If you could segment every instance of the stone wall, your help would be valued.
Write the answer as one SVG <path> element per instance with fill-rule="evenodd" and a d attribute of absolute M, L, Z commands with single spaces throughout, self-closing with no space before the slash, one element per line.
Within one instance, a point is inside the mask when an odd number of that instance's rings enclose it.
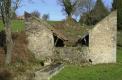
<path fill-rule="evenodd" d="M 29 44 L 28 45 L 29 51 L 30 49 L 32 53 L 34 53 L 36 59 L 42 60 L 49 57 L 53 57 L 55 61 L 60 61 L 68 63 L 79 64 L 86 62 L 90 62 L 94 64 L 101 63 L 115 63 L 116 61 L 116 43 L 117 25 L 117 12 L 115 11 L 108 16 L 97 24 L 95 26 L 92 30 L 89 31 L 89 47 L 82 47 L 84 48 L 78 47 L 70 47 L 54 48 L 54 44 L 53 33 L 47 28 L 51 26 L 47 24 L 47 23 L 43 21 L 39 21 L 39 20 L 32 17 L 33 18 L 29 18 L 30 20 L 27 19 L 26 24 L 26 33 L 28 37 Z M 55 52 L 52 51 L 56 50 L 55 51 Z"/>
<path fill-rule="evenodd" d="M 34 54 L 36 59 L 41 60 L 45 60 L 47 58 L 51 57 L 53 54 L 54 41 L 52 32 L 47 28 L 51 26 L 49 25 L 47 25 L 44 21 L 40 21 L 37 19 L 31 16 L 27 19 L 26 20 L 28 21 L 25 21 L 26 25 L 26 33 L 29 44 L 28 42 L 28 49 Z"/>
<path fill-rule="evenodd" d="M 117 39 L 116 41 L 117 27 L 117 12 L 115 11 L 113 12 L 108 16 L 97 24 L 90 32 L 89 37 L 89 47 L 90 53 L 88 54 L 90 59 L 92 60 L 93 64 L 102 63 L 115 63 L 116 61 L 116 43 Z"/>
<path fill-rule="evenodd" d="M 55 48 L 55 53 L 54 57 L 55 61 L 58 61 L 63 63 L 74 64 L 79 64 L 88 62 L 87 58 L 87 54 L 89 50 L 88 51 L 88 47 L 82 47 L 84 48 L 78 47 L 67 47 L 63 48 Z"/>

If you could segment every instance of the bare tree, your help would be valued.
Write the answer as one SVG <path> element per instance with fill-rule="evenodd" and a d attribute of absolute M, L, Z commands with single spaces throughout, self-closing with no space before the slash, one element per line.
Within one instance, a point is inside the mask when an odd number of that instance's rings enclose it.
<path fill-rule="evenodd" d="M 75 10 L 75 6 L 76 6 L 78 0 L 58 0 L 58 4 L 59 4 L 63 7 L 62 11 L 69 17 L 73 17 L 72 16 Z"/>
<path fill-rule="evenodd" d="M 90 12 L 93 8 L 95 6 L 95 2 L 94 4 L 93 0 L 87 0 L 87 4 L 85 5 L 86 9 L 86 12 Z"/>
<path fill-rule="evenodd" d="M 40 18 L 40 13 L 38 11 L 34 11 L 30 14 L 38 18 Z"/>
<path fill-rule="evenodd" d="M 13 44 L 11 32 L 11 0 L 0 0 L 0 7 L 1 11 L 2 19 L 4 25 L 6 37 L 6 46 L 5 44 L 6 48 L 6 55 L 5 64 L 10 64 L 11 63 L 11 59 L 13 47 Z"/>
<path fill-rule="evenodd" d="M 16 16 L 16 10 L 23 5 L 20 5 L 22 0 L 12 0 L 11 11 L 12 14 L 11 15 L 12 18 L 15 18 Z"/>
<path fill-rule="evenodd" d="M 6 38 L 5 51 L 6 55 L 5 64 L 10 64 L 11 62 L 13 48 L 13 44 L 12 35 L 11 26 L 12 28 L 11 24 L 12 12 L 12 8 L 15 12 L 16 9 L 18 9 L 20 0 L 0 0 L 0 10 L 2 18 L 2 19 L 4 26 Z"/>
<path fill-rule="evenodd" d="M 92 4 L 93 0 L 58 0 L 58 2 L 63 8 L 63 13 L 64 11 L 66 15 L 67 14 L 68 17 L 72 17 L 73 15 L 77 16 L 84 12 L 90 11 L 91 9 L 92 7 L 93 9 L 93 2 Z"/>
<path fill-rule="evenodd" d="M 90 9 L 88 8 L 87 7 L 88 11 L 86 12 L 82 15 L 81 14 L 81 19 L 80 20 L 81 24 L 94 25 L 100 21 L 102 19 L 109 14 L 109 12 L 107 8 L 105 7 L 103 2 L 101 1 L 103 0 L 97 0 L 94 7 Z"/>
<path fill-rule="evenodd" d="M 77 5 L 76 7 L 76 11 L 75 11 L 74 15 L 77 16 L 81 15 L 87 12 L 90 12 L 93 8 L 95 5 L 95 4 L 94 0 L 80 0 Z"/>
<path fill-rule="evenodd" d="M 12 0 L 12 5 L 11 6 L 14 11 L 16 11 L 21 5 L 20 4 L 22 0 Z"/>
<path fill-rule="evenodd" d="M 83 23 L 87 20 L 89 23 L 91 20 L 91 15 L 92 17 L 91 10 L 94 8 L 95 4 L 94 0 L 86 0 L 86 3 L 83 8 L 82 8 L 78 11 L 82 14 L 79 15 L 81 16 L 80 19 L 81 17 L 80 22 Z M 84 18 L 85 16 L 85 20 Z"/>

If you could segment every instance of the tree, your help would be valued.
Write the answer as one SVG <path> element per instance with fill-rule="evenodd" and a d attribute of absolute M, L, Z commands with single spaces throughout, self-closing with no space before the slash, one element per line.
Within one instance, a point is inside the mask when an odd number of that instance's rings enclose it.
<path fill-rule="evenodd" d="M 93 0 L 58 0 L 59 4 L 63 7 L 63 10 L 62 11 L 68 16 L 67 19 L 72 19 L 72 15 L 73 16 L 77 16 L 84 12 L 84 11 L 88 10 L 89 7 L 89 11 L 92 7 L 90 6 L 92 6 L 91 2 L 95 1 Z M 86 8 L 87 8 L 87 9 L 86 10 Z M 73 21 L 74 20 L 72 20 L 72 21 Z"/>
<path fill-rule="evenodd" d="M 117 3 L 117 11 L 118 9 L 117 18 L 117 22 L 118 30 L 122 30 L 122 0 L 118 0 Z"/>
<path fill-rule="evenodd" d="M 48 20 L 49 18 L 49 14 L 44 14 L 42 17 L 43 20 Z"/>
<path fill-rule="evenodd" d="M 63 7 L 63 10 L 68 17 L 71 17 L 74 11 L 74 7 L 76 3 L 76 2 L 75 0 L 72 4 L 71 0 L 59 0 L 60 5 Z"/>
<path fill-rule="evenodd" d="M 22 6 L 20 5 L 22 0 L 12 0 L 11 11 L 12 15 L 11 13 L 11 16 L 14 20 L 16 17 L 16 10 L 20 7 Z"/>
<path fill-rule="evenodd" d="M 97 1 L 94 7 L 91 11 L 86 13 L 82 16 L 81 17 L 80 22 L 88 25 L 95 25 L 97 23 L 109 14 L 109 12 L 105 6 L 104 5 L 102 1 L 103 0 L 97 0 Z"/>
<path fill-rule="evenodd" d="M 77 8 L 78 8 L 78 11 L 80 11 L 80 14 L 86 12 L 90 12 L 93 8 L 95 4 L 94 0 L 80 0 L 80 1 Z M 76 10 L 76 12 L 77 12 L 77 11 Z"/>
<path fill-rule="evenodd" d="M 30 14 L 38 18 L 40 18 L 40 13 L 38 11 L 34 11 Z"/>
<path fill-rule="evenodd" d="M 103 0 L 97 0 L 96 4 L 93 10 L 92 11 L 92 15 L 94 19 L 93 21 L 97 21 L 95 23 L 99 22 L 99 21 L 108 15 L 109 13 L 108 9 L 107 9 L 102 1 Z"/>
<path fill-rule="evenodd" d="M 113 0 L 112 7 L 112 11 L 117 9 L 117 0 Z"/>
<path fill-rule="evenodd" d="M 81 16 L 80 19 L 81 17 L 80 22 L 82 25 L 83 23 L 87 24 L 90 23 L 92 14 L 91 11 L 94 7 L 95 6 L 95 2 L 92 0 L 86 0 L 86 4 L 84 5 L 84 9 L 86 10 L 81 11 Z M 86 22 L 87 22 L 88 23 L 86 23 Z"/>
<path fill-rule="evenodd" d="M 6 46 L 5 44 L 6 48 L 6 55 L 5 64 L 10 64 L 11 63 L 11 59 L 13 47 L 13 44 L 11 32 L 11 0 L 0 0 L 0 7 L 1 11 L 2 19 L 4 25 L 6 37 Z"/>

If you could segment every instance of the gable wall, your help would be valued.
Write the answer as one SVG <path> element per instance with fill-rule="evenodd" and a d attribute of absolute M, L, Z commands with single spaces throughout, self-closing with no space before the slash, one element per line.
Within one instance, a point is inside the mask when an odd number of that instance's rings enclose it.
<path fill-rule="evenodd" d="M 48 58 L 51 58 L 53 54 L 54 43 L 53 34 L 47 27 L 51 27 L 45 23 L 47 22 L 42 21 L 40 22 L 34 18 L 34 19 L 29 18 L 29 20 L 24 22 L 26 23 L 26 33 L 28 41 L 28 48 L 34 55 L 37 60 L 44 60 Z"/>
<path fill-rule="evenodd" d="M 117 12 L 115 12 L 117 11 L 113 12 L 108 16 L 96 25 L 90 32 L 89 37 L 90 35 L 89 39 L 90 37 L 89 42 L 89 48 L 90 54 L 89 52 L 89 57 L 93 62 L 93 64 L 102 63 L 115 63 L 116 61 L 116 41 L 117 37 L 116 39 L 117 29 Z"/>

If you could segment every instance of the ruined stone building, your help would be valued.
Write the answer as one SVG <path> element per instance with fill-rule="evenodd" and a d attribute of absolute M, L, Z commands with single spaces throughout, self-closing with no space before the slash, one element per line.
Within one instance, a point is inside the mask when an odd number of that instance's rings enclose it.
<path fill-rule="evenodd" d="M 49 58 L 54 58 L 55 55 L 59 55 L 57 56 L 64 61 L 73 63 L 90 62 L 93 64 L 104 63 L 115 63 L 116 61 L 116 45 L 117 23 L 117 13 L 116 11 L 112 12 L 112 13 L 97 24 L 91 29 L 86 29 L 85 27 L 81 26 L 78 23 L 77 25 L 59 24 L 59 26 L 53 26 L 49 24 L 45 21 L 39 19 L 27 13 L 25 13 L 25 17 L 26 31 L 27 37 L 29 42 L 28 45 L 29 50 L 34 54 L 35 54 L 35 57 L 40 60 L 42 59 Z M 69 26 L 71 27 L 66 27 Z"/>
<path fill-rule="evenodd" d="M 99 63 L 115 63 L 116 61 L 116 48 L 117 36 L 116 38 L 117 34 L 117 12 L 112 12 L 111 14 L 97 24 L 96 25 L 93 29 L 89 31 L 89 48 L 90 52 L 87 54 L 89 54 L 89 58 L 93 61 L 94 64 Z"/>

